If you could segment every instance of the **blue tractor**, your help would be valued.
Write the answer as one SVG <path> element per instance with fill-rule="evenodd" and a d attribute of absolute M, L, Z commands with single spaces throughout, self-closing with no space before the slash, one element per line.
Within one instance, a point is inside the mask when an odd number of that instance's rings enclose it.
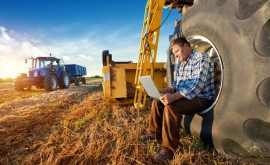
<path fill-rule="evenodd" d="M 39 89 L 44 87 L 46 91 L 53 91 L 57 90 L 57 87 L 64 88 L 69 88 L 70 83 L 69 76 L 66 70 L 63 60 L 53 57 L 52 58 L 50 53 L 50 57 L 42 57 L 30 58 L 32 61 L 32 68 L 30 68 L 29 73 L 29 77 L 27 77 L 27 73 L 23 73 L 15 79 L 15 90 L 20 91 L 22 91 L 26 89 L 31 90 L 31 87 L 34 86 Z M 27 64 L 27 59 L 25 61 Z"/>

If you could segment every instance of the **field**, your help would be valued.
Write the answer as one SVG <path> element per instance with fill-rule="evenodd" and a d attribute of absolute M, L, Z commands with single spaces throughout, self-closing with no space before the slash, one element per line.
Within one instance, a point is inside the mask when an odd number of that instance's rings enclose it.
<path fill-rule="evenodd" d="M 0 82 L 0 90 L 3 89 L 9 89 L 13 88 L 14 83 L 12 82 Z"/>
<path fill-rule="evenodd" d="M 138 140 L 139 136 L 147 132 L 150 105 L 147 105 L 145 109 L 138 111 L 132 106 L 112 106 L 104 100 L 102 90 L 101 83 L 102 79 L 89 79 L 86 85 L 82 85 L 78 87 L 72 86 L 68 89 L 51 92 L 34 89 L 30 91 L 16 92 L 11 88 L 1 88 L 0 117 L 0 164 L 96 164 L 152 164 L 151 159 L 152 154 L 161 146 L 156 142 L 147 142 L 146 144 Z M 202 145 L 202 143 L 194 137 L 186 134 L 181 129 L 182 135 L 181 143 L 183 147 L 174 155 L 174 159 L 167 164 L 200 164 L 204 165 L 215 164 L 232 164 L 212 149 Z"/>

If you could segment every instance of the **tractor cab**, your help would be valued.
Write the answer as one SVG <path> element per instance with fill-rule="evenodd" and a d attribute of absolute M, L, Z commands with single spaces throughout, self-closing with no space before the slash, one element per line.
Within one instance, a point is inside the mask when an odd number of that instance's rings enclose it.
<path fill-rule="evenodd" d="M 32 58 L 32 67 L 29 71 L 29 77 L 43 77 L 46 72 L 57 72 L 57 70 L 61 69 L 65 70 L 65 66 L 63 61 L 60 59 L 53 57 L 35 57 L 37 58 Z"/>
<path fill-rule="evenodd" d="M 42 57 L 30 58 L 31 61 L 32 59 L 32 66 L 29 70 L 29 75 L 27 78 L 27 74 L 23 73 L 15 79 L 15 90 L 20 91 L 24 90 L 24 88 L 31 89 L 31 86 L 34 86 L 39 89 L 44 88 L 48 91 L 52 91 L 57 90 L 57 85 L 61 88 L 69 88 L 70 83 L 69 76 L 67 72 L 63 61 L 60 59 L 53 57 L 52 58 L 50 53 L 50 57 Z M 27 63 L 27 59 L 26 58 L 25 63 Z"/>
<path fill-rule="evenodd" d="M 48 68 L 55 69 L 62 68 L 62 69 L 64 68 L 64 64 L 62 60 L 54 57 L 37 57 L 35 61 L 35 67 L 33 68 Z"/>
<path fill-rule="evenodd" d="M 37 57 L 35 63 L 36 61 L 35 66 L 35 68 L 54 68 L 58 67 L 59 61 L 59 59 L 52 57 Z"/>

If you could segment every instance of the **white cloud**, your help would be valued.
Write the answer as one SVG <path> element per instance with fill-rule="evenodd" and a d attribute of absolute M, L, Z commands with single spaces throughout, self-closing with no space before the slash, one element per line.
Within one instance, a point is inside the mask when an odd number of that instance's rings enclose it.
<path fill-rule="evenodd" d="M 24 64 L 24 59 L 25 59 L 32 56 L 40 56 L 44 55 L 43 51 L 39 48 L 33 45 L 29 42 L 27 40 L 21 41 L 16 40 L 16 39 L 9 35 L 8 31 L 4 27 L 0 27 L 0 54 L 1 58 L 0 63 L 0 68 L 1 72 L 0 73 L 0 77 L 5 77 L 3 78 L 10 77 L 15 77 L 19 74 L 17 73 L 27 72 L 27 68 L 29 68 L 29 66 Z M 10 33 L 14 33 L 13 31 Z"/>
<path fill-rule="evenodd" d="M 65 62 L 68 62 L 72 59 L 68 56 L 62 56 L 62 57 Z"/>
<path fill-rule="evenodd" d="M 102 57 L 101 55 L 103 50 L 109 50 L 112 55 L 112 59 L 115 61 L 130 61 L 137 62 L 140 45 L 140 36 L 137 31 L 132 34 L 127 32 L 127 30 L 123 29 L 112 32 L 107 31 L 104 33 L 99 33 L 99 31 L 92 32 L 80 38 L 76 39 L 71 38 L 69 39 L 56 39 L 50 40 L 43 34 L 39 34 L 34 37 L 27 33 L 17 33 L 16 30 L 10 30 L 0 26 L 0 77 L 14 77 L 23 72 L 26 73 L 31 62 L 27 65 L 24 64 L 24 59 L 29 57 L 48 56 L 50 52 L 54 57 L 63 58 L 65 64 L 75 64 L 87 67 L 88 76 L 97 75 L 101 75 L 102 69 Z M 159 49 L 162 48 L 157 58 L 158 61 L 165 61 L 166 59 L 164 47 L 167 49 L 168 42 L 167 35 L 166 38 L 167 39 L 160 37 L 161 41 L 159 45 Z"/>
<path fill-rule="evenodd" d="M 3 39 L 3 40 L 7 40 L 7 41 L 11 40 L 11 39 L 7 33 L 6 34 L 6 29 L 4 27 L 0 27 L 1 35 Z"/>
<path fill-rule="evenodd" d="M 84 55 L 85 54 L 80 54 L 79 57 L 86 60 L 93 61 L 95 59 L 93 57 Z"/>
<path fill-rule="evenodd" d="M 90 40 L 87 38 L 76 40 L 53 40 L 49 45 L 41 41 L 37 38 L 33 39 L 31 36 L 23 34 L 17 34 L 15 30 L 10 31 L 4 28 L 5 27 L 0 27 L 0 77 L 4 78 L 9 77 L 14 77 L 18 76 L 18 73 L 27 73 L 29 66 L 32 62 L 24 63 L 24 59 L 31 57 L 44 56 L 48 56 L 50 52 L 54 57 L 62 58 L 66 64 L 75 64 L 87 67 L 88 75 L 86 76 L 97 75 L 101 75 L 101 55 L 102 49 L 94 39 Z M 16 34 L 17 35 L 11 35 Z"/>

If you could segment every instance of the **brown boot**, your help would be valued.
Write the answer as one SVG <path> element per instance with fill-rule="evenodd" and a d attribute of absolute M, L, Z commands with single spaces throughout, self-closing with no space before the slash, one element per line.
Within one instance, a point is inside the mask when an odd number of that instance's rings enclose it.
<path fill-rule="evenodd" d="M 146 135 L 141 135 L 139 138 L 140 141 L 144 142 L 157 140 L 157 142 L 161 143 L 162 141 L 162 139 L 157 138 L 157 139 L 153 137 L 149 134 L 144 134 Z"/>
<path fill-rule="evenodd" d="M 165 149 L 160 149 L 158 152 L 154 153 L 153 158 L 152 158 L 154 163 L 163 164 L 167 163 L 171 160 L 173 159 L 173 152 L 171 150 Z"/>

